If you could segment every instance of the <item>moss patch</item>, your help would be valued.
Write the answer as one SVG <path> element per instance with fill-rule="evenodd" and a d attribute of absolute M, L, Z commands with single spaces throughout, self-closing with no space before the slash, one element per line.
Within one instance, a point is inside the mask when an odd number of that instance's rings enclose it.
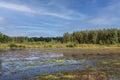
<path fill-rule="evenodd" d="M 43 75 L 45 76 L 40 77 L 42 76 L 36 76 L 35 79 L 40 80 L 38 79 L 45 80 L 59 80 L 59 77 L 55 75 Z"/>
<path fill-rule="evenodd" d="M 29 63 L 27 64 L 23 64 L 23 66 L 37 66 L 37 63 Z"/>
<path fill-rule="evenodd" d="M 61 59 L 52 59 L 50 60 L 42 60 L 42 62 L 49 63 L 63 63 L 65 61 Z"/>

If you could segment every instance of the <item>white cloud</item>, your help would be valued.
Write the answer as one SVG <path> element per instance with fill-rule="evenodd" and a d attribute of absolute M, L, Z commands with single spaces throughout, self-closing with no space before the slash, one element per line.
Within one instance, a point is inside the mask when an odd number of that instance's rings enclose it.
<path fill-rule="evenodd" d="M 95 18 L 94 18 L 91 20 L 89 22 L 95 25 L 108 25 L 115 24 L 118 19 L 116 17 L 112 17 L 108 16 L 110 17 L 104 16 L 99 16 Z"/>
<path fill-rule="evenodd" d="M 56 13 L 50 12 L 46 12 L 46 11 L 42 13 L 45 13 L 41 15 L 53 16 L 58 17 L 59 17 L 59 18 L 71 20 L 73 18 L 67 15 Z"/>
<path fill-rule="evenodd" d="M 58 10 L 55 12 L 51 11 L 53 10 L 49 10 L 47 9 L 42 7 L 36 8 L 32 8 L 28 6 L 24 5 L 17 4 L 4 2 L 0 2 L 0 8 L 5 8 L 11 10 L 22 12 L 33 14 L 41 15 L 48 16 L 56 17 L 68 20 L 81 19 L 85 18 L 85 15 L 77 13 L 77 12 L 67 9 L 63 12 L 61 12 Z M 62 8 L 63 10 L 63 7 Z"/>
<path fill-rule="evenodd" d="M 120 15 L 120 10 L 119 12 L 120 6 L 120 2 L 116 2 L 118 3 L 112 3 L 105 7 L 99 10 L 98 14 L 95 16 L 93 16 L 95 17 L 90 20 L 89 19 L 89 23 L 91 23 L 95 25 L 98 25 L 96 24 L 100 25 L 99 24 L 106 25 L 111 25 L 115 24 L 115 25 L 119 24 L 120 18 L 119 19 Z"/>
<path fill-rule="evenodd" d="M 4 24 L 5 23 L 5 19 L 2 17 L 0 17 L 0 24 Z"/>
<path fill-rule="evenodd" d="M 34 12 L 31 8 L 27 7 L 28 6 L 14 4 L 12 3 L 0 2 L 0 8 L 5 8 L 13 10 L 25 12 L 34 13 Z"/>
<path fill-rule="evenodd" d="M 0 17 L 0 21 L 3 21 L 5 19 L 2 17 Z"/>

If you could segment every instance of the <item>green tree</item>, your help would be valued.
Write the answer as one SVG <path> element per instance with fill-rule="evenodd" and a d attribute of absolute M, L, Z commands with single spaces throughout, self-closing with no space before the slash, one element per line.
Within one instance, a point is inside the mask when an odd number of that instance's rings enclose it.
<path fill-rule="evenodd" d="M 67 32 L 68 33 L 64 33 L 63 38 L 63 42 L 65 42 L 66 43 L 71 41 L 71 35 Z"/>

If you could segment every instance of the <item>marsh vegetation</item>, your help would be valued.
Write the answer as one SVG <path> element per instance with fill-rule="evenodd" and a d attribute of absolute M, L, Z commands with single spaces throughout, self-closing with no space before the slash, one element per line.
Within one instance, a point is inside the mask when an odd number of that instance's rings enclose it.
<path fill-rule="evenodd" d="M 53 49 L 50 48 L 46 49 L 26 49 L 2 50 L 0 53 L 1 53 L 0 57 L 1 61 L 1 65 L 0 69 L 1 71 L 0 80 L 42 80 L 118 80 L 120 79 L 119 74 L 120 76 L 120 60 L 119 55 L 120 57 L 120 52 L 119 48 L 93 49 L 69 49 L 51 48 Z"/>

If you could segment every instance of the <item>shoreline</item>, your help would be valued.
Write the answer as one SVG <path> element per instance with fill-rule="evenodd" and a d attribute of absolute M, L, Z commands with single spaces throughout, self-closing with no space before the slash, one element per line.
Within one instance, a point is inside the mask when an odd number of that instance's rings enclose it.
<path fill-rule="evenodd" d="M 37 49 L 41 51 L 42 52 L 46 52 L 46 53 L 50 52 L 55 53 L 63 53 L 64 55 L 72 57 L 73 56 L 78 57 L 85 56 L 100 55 L 113 55 L 118 54 L 119 56 L 120 52 L 120 47 L 109 47 L 105 48 L 11 48 L 13 49 L 9 48 L 0 49 L 0 51 L 4 51 L 15 50 L 25 50 L 32 49 L 30 50 L 34 49 L 33 50 Z"/>

